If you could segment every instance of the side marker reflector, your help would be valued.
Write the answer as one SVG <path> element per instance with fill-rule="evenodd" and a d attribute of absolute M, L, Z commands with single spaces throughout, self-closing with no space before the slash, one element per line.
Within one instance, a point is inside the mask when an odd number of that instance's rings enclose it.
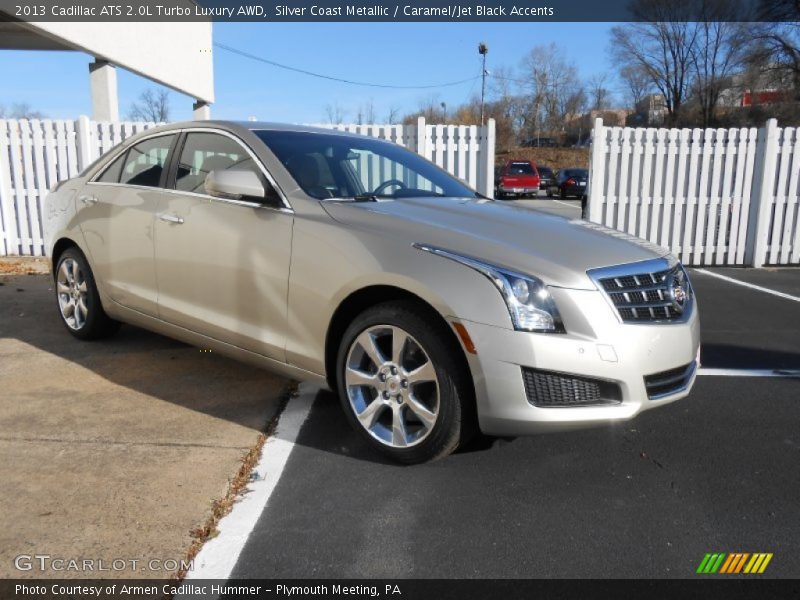
<path fill-rule="evenodd" d="M 468 353 L 473 354 L 478 354 L 475 346 L 464 325 L 458 322 L 453 322 L 452 324 L 454 328 L 461 340 L 464 347 Z"/>

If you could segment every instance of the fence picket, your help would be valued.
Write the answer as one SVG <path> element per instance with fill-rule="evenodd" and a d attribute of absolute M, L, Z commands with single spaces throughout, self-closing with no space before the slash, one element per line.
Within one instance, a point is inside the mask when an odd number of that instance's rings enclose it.
<path fill-rule="evenodd" d="M 798 262 L 796 257 L 792 259 L 792 254 L 797 252 L 797 242 L 793 241 L 792 236 L 793 228 L 800 231 L 800 217 L 798 201 L 798 179 L 800 179 L 800 129 L 795 128 L 792 149 L 792 159 L 790 171 L 791 175 L 787 192 L 787 204 L 783 230 L 781 238 L 782 242 L 779 260 L 779 264 L 786 264 L 790 262 Z"/>
<path fill-rule="evenodd" d="M 2 242 L 0 248 L 4 255 L 20 253 L 20 244 L 14 200 L 12 193 L 12 176 L 10 166 L 9 133 L 10 121 L 0 119 L 0 226 L 2 226 Z"/>
<path fill-rule="evenodd" d="M 726 131 L 724 166 L 722 174 L 722 190 L 720 198 L 720 218 L 716 241 L 714 264 L 723 264 L 730 256 L 728 252 L 730 219 L 731 203 L 731 193 L 733 170 L 733 166 L 738 157 L 736 153 L 737 148 L 736 144 L 738 129 L 730 129 Z"/>

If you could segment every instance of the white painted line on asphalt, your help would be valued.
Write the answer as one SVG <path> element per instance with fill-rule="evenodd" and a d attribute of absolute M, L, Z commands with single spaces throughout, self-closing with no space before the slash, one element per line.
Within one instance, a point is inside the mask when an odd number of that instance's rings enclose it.
<path fill-rule="evenodd" d="M 187 573 L 185 580 L 212 579 L 228 579 L 249 536 L 266 506 L 282 474 L 291 454 L 301 427 L 308 417 L 318 390 L 315 386 L 300 384 L 298 397 L 290 399 L 278 422 L 275 432 L 265 441 L 259 461 L 253 471 L 256 476 L 248 487 L 248 491 L 233 507 L 230 513 L 218 523 L 218 535 L 206 543 L 195 558 L 192 570 Z"/>
<path fill-rule="evenodd" d="M 800 302 L 800 297 L 796 296 L 761 286 L 733 278 L 701 268 L 695 268 L 694 271 L 701 273 L 729 282 L 760 291 L 793 301 Z"/>
<path fill-rule="evenodd" d="M 573 209 L 580 210 L 581 208 L 580 206 L 576 206 L 576 205 L 561 201 L 562 200 L 553 199 L 553 201 L 566 206 Z"/>
<path fill-rule="evenodd" d="M 699 376 L 713 376 L 736 377 L 764 377 L 787 378 L 800 378 L 800 370 L 792 369 L 739 369 L 717 368 L 710 368 L 700 367 L 697 372 Z"/>

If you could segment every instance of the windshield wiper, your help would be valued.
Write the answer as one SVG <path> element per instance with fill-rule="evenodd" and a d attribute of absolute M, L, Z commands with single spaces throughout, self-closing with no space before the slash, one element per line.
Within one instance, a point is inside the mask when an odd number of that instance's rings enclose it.
<path fill-rule="evenodd" d="M 374 194 L 365 193 L 367 194 L 360 194 L 352 196 L 352 200 L 356 202 L 378 202 L 378 196 Z"/>

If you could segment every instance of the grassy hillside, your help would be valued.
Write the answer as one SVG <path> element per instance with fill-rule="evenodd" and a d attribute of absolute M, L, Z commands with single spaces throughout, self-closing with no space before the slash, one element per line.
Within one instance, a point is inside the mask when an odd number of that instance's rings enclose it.
<path fill-rule="evenodd" d="M 587 148 L 517 148 L 510 151 L 496 154 L 496 164 L 500 165 L 507 160 L 527 160 L 547 166 L 553 169 L 559 169 L 571 167 L 579 167 L 588 168 L 590 159 L 590 150 Z"/>

